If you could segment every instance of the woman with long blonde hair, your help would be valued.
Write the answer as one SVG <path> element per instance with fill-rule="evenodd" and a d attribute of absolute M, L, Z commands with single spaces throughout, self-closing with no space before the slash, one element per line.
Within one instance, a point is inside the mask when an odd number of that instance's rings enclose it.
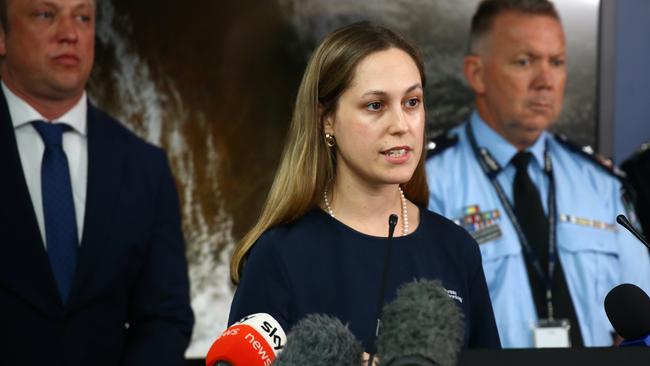
<path fill-rule="evenodd" d="M 427 210 L 428 190 L 424 169 L 425 113 L 423 102 L 425 79 L 424 68 L 418 50 L 394 31 L 369 23 L 358 23 L 337 30 L 327 36 L 313 54 L 308 64 L 299 89 L 289 133 L 279 168 L 258 222 L 244 237 L 234 252 L 231 265 L 231 278 L 238 287 L 231 307 L 229 324 L 251 313 L 265 312 L 271 314 L 287 330 L 308 313 L 321 313 L 336 316 L 344 322 L 369 351 L 374 351 L 372 344 L 377 301 L 391 301 L 400 285 L 417 278 L 439 279 L 448 290 L 456 293 L 456 299 L 465 316 L 465 345 L 473 347 L 499 347 L 499 341 L 476 242 L 461 227 Z M 384 268 L 384 249 L 391 213 L 398 218 L 388 269 Z M 385 289 L 380 290 L 383 271 L 388 273 Z M 383 290 L 384 298 L 378 299 Z"/>

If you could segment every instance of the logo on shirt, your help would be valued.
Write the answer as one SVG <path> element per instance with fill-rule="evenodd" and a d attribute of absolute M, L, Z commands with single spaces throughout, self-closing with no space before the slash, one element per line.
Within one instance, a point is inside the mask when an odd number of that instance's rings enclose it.
<path fill-rule="evenodd" d="M 457 224 L 462 227 L 480 244 L 495 240 L 502 236 L 502 232 L 499 225 L 501 215 L 498 209 L 490 210 L 481 212 L 479 205 L 478 204 L 468 206 L 463 209 L 463 217 L 452 220 Z"/>
<path fill-rule="evenodd" d="M 450 290 L 446 289 L 445 290 L 450 298 L 457 301 L 462 304 L 463 302 L 463 298 L 457 294 L 458 293 L 454 290 Z"/>

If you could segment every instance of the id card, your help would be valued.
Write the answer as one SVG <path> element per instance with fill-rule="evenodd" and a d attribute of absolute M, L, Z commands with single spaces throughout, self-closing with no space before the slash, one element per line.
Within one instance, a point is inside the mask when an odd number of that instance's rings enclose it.
<path fill-rule="evenodd" d="M 570 327 L 570 323 L 568 319 L 555 319 L 551 320 L 547 319 L 541 319 L 533 329 L 533 340 L 535 348 L 567 348 L 571 346 L 569 334 Z"/>

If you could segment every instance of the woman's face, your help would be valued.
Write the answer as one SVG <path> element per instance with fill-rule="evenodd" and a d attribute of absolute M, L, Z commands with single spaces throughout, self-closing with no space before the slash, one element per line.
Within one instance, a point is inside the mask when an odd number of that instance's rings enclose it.
<path fill-rule="evenodd" d="M 423 92 L 419 70 L 412 58 L 402 50 L 394 48 L 370 54 L 357 65 L 355 75 L 349 88 L 341 95 L 334 113 L 324 118 L 324 131 L 333 135 L 336 140 L 337 166 L 337 180 L 353 179 L 367 185 L 400 184 L 408 182 L 415 170 L 422 153 L 425 116 L 423 101 Z"/>

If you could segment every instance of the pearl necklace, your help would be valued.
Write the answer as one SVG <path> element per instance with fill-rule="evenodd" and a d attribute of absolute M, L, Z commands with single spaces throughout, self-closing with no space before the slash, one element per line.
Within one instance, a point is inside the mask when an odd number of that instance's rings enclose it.
<path fill-rule="evenodd" d="M 402 212 L 402 236 L 406 236 L 409 231 L 408 210 L 407 206 L 407 202 L 401 187 L 398 186 L 400 196 Z M 332 210 L 330 203 L 327 189 L 323 193 L 324 203 L 326 208 L 329 215 L 333 218 L 336 218 Z"/>

